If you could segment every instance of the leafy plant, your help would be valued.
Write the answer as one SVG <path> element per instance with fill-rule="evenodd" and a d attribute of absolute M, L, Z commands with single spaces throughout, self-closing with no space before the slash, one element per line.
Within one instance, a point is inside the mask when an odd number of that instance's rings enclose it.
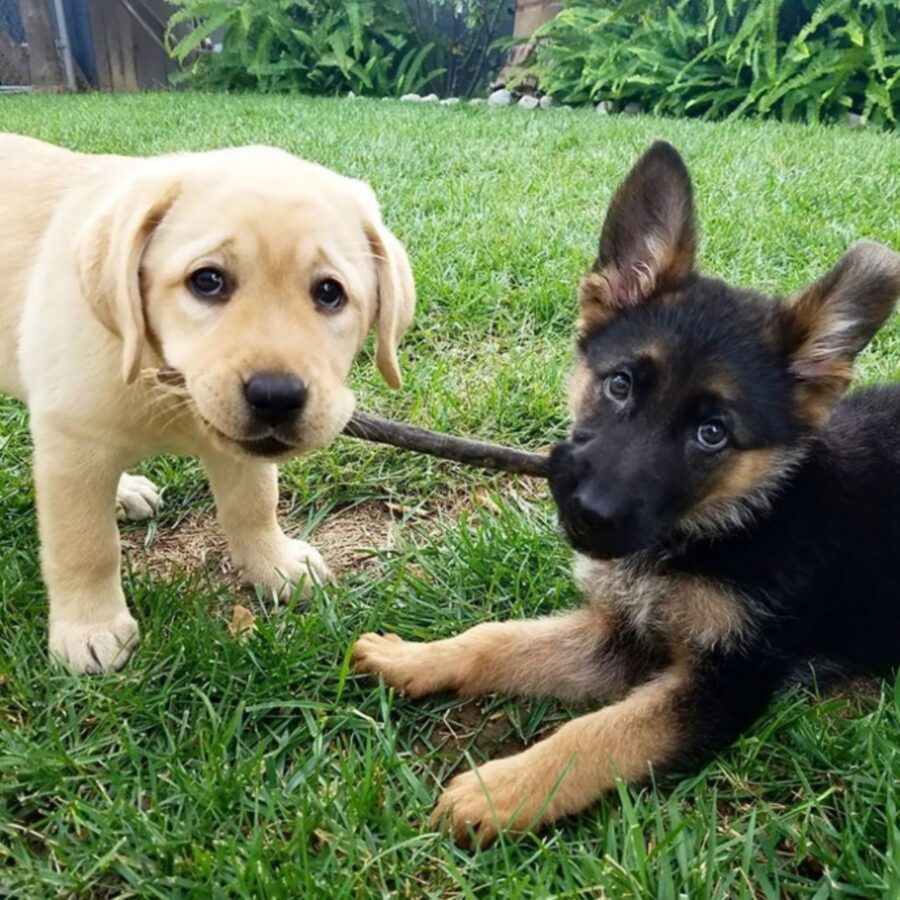
<path fill-rule="evenodd" d="M 707 117 L 772 116 L 787 120 L 828 121 L 853 111 L 878 124 L 894 124 L 900 99 L 900 0 L 678 0 L 674 3 L 646 0 L 591 3 L 568 0 L 562 12 L 537 32 L 539 45 L 533 69 L 543 88 L 566 102 L 584 102 L 600 98 L 623 102 L 636 101 L 655 113 Z"/>
<path fill-rule="evenodd" d="M 314 0 L 170 0 L 178 9 L 169 20 L 167 38 L 171 54 L 183 67 L 176 80 L 189 80 L 194 86 L 213 89 L 253 89 L 268 92 L 292 90 L 316 94 L 353 93 L 386 96 L 435 89 L 449 73 L 452 90 L 463 80 L 471 90 L 485 73 L 477 59 L 485 59 L 491 50 L 491 32 L 498 18 L 489 12 L 502 6 L 501 0 L 478 0 L 472 3 L 444 0 L 423 4 L 415 0 L 347 0 L 341 3 Z M 461 22 L 464 31 L 471 28 L 480 55 L 473 61 L 471 53 L 464 54 L 454 36 Z M 222 46 L 212 53 L 204 47 L 214 36 Z"/>

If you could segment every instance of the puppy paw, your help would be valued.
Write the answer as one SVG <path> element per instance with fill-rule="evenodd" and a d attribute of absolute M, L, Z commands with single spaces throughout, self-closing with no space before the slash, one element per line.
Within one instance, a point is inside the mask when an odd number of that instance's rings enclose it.
<path fill-rule="evenodd" d="M 117 518 L 121 520 L 140 521 L 155 516 L 161 505 L 159 491 L 155 484 L 145 477 L 123 473 L 118 484 L 116 502 Z"/>
<path fill-rule="evenodd" d="M 311 545 L 303 541 L 281 536 L 274 551 L 246 560 L 234 559 L 245 581 L 277 592 L 282 597 L 290 597 L 299 584 L 304 595 L 310 593 L 314 583 L 326 583 L 333 579 L 332 573 L 319 552 Z"/>
<path fill-rule="evenodd" d="M 431 827 L 448 831 L 456 842 L 462 845 L 486 846 L 494 841 L 501 831 L 521 832 L 533 829 L 557 817 L 548 798 L 552 789 L 545 790 L 547 771 L 537 771 L 526 751 L 509 758 L 491 761 L 478 768 L 455 777 L 444 790 L 431 816 Z"/>
<path fill-rule="evenodd" d="M 51 621 L 49 632 L 49 648 L 51 657 L 65 665 L 73 674 L 98 674 L 120 670 L 128 660 L 139 640 L 138 624 L 126 609 L 110 618 L 93 623 L 59 620 Z"/>
<path fill-rule="evenodd" d="M 450 686 L 442 675 L 441 668 L 430 659 L 429 644 L 404 641 L 395 634 L 384 634 L 368 633 L 361 636 L 352 649 L 351 664 L 357 672 L 383 676 L 386 683 L 402 694 L 416 698 L 445 689 Z"/>

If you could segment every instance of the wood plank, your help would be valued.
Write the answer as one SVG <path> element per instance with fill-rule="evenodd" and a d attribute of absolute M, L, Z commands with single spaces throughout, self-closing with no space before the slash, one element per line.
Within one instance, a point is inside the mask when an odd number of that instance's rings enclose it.
<path fill-rule="evenodd" d="M 26 49 L 12 40 L 8 34 L 0 31 L 0 67 L 7 75 L 5 80 L 7 85 L 27 85 L 31 83 L 28 57 Z"/>
<path fill-rule="evenodd" d="M 105 91 L 109 91 L 113 89 L 110 53 L 106 35 L 105 17 L 104 13 L 109 4 L 109 0 L 88 0 L 88 14 L 97 78 L 97 89 Z"/>
<path fill-rule="evenodd" d="M 116 17 L 118 29 L 122 75 L 122 85 L 119 89 L 130 92 L 138 91 L 140 87 L 137 72 L 136 62 L 137 46 L 135 38 L 135 30 L 140 27 L 134 22 L 132 16 L 121 2 L 116 2 Z"/>
<path fill-rule="evenodd" d="M 19 0 L 19 6 L 22 23 L 28 45 L 29 65 L 32 86 L 37 89 L 50 90 L 61 90 L 64 85 L 63 76 L 56 45 L 54 32 L 45 0 Z"/>

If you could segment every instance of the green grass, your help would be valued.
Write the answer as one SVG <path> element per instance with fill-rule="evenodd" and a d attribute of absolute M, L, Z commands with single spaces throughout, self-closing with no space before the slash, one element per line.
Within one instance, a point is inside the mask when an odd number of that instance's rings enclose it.
<path fill-rule="evenodd" d="M 0 895 L 382 897 L 900 897 L 900 683 L 850 688 L 817 700 L 797 691 L 786 697 L 736 746 L 703 770 L 644 789 L 623 788 L 576 821 L 471 856 L 423 826 L 438 790 L 466 753 L 477 759 L 508 742 L 528 742 L 570 713 L 554 705 L 488 698 L 475 709 L 445 697 L 413 703 L 347 671 L 347 648 L 364 629 L 394 630 L 417 639 L 444 636 L 486 619 L 552 612 L 579 602 L 549 503 L 516 497 L 509 485 L 439 463 L 343 440 L 315 458 L 285 466 L 283 491 L 294 530 L 312 530 L 330 511 L 366 500 L 387 500 L 409 511 L 398 545 L 305 603 L 258 604 L 258 632 L 242 644 L 229 637 L 225 621 L 234 599 L 210 571 L 163 580 L 135 567 L 124 580 L 144 633 L 141 648 L 123 674 L 79 680 L 49 668 L 45 653 L 46 607 L 39 575 L 26 417 L 20 406 L 0 400 Z M 731 281 L 784 292 L 821 274 L 854 239 L 865 235 L 900 247 L 900 143 L 895 135 L 766 124 L 702 124 L 557 111 L 543 114 L 387 103 L 160 95 L 138 97 L 0 98 L 0 126 L 89 151 L 141 154 L 251 142 L 271 142 L 374 183 L 389 222 L 411 251 L 421 297 L 418 318 L 402 350 L 408 386 L 397 396 L 377 384 L 368 356 L 353 373 L 362 406 L 437 427 L 529 446 L 546 445 L 564 433 L 576 281 L 590 262 L 609 192 L 651 137 L 666 137 L 682 149 L 694 173 L 704 233 L 701 265 Z M 168 485 L 158 534 L 211 503 L 195 461 L 149 460 L 144 471 Z M 861 360 L 862 381 L 900 378 L 900 324 L 895 318 Z M 495 501 L 413 527 L 418 513 L 481 483 L 497 491 Z"/>

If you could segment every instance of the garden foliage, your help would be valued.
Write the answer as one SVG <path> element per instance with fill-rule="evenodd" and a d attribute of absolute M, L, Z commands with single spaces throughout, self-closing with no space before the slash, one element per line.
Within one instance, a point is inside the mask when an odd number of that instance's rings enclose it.
<path fill-rule="evenodd" d="M 178 9 L 169 20 L 168 37 L 170 52 L 183 66 L 176 78 L 206 89 L 285 91 L 330 95 L 352 91 L 359 95 L 391 96 L 435 90 L 443 94 L 470 93 L 484 84 L 494 60 L 494 42 L 509 13 L 503 0 L 298 0 L 170 0 Z M 215 53 L 204 48 L 206 41 L 217 45 Z M 179 27 L 187 22 L 194 27 L 185 34 Z"/>
<path fill-rule="evenodd" d="M 893 124 L 900 104 L 900 0 L 614 0 L 610 2 L 564 0 L 564 10 L 538 32 L 539 46 L 534 67 L 543 88 L 564 102 L 575 103 L 605 99 L 620 102 L 639 102 L 645 110 L 661 114 L 708 117 L 770 116 L 785 120 L 830 121 L 854 111 L 872 122 Z"/>

